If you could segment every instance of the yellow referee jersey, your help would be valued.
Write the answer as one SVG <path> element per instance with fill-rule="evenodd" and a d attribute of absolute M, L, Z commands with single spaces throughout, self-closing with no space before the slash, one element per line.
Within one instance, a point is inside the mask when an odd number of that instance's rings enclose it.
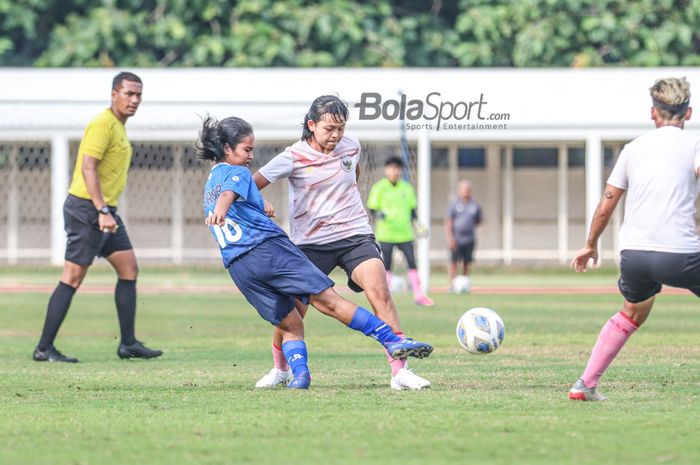
<path fill-rule="evenodd" d="M 127 173 L 131 162 L 132 148 L 128 140 L 124 124 L 116 117 L 112 111 L 108 108 L 95 117 L 87 126 L 80 144 L 69 193 L 77 197 L 91 199 L 87 189 L 82 172 L 83 156 L 88 155 L 100 160 L 97 170 L 101 189 L 105 200 L 108 205 L 113 207 L 117 205 L 118 198 L 125 188 L 127 179 Z"/>

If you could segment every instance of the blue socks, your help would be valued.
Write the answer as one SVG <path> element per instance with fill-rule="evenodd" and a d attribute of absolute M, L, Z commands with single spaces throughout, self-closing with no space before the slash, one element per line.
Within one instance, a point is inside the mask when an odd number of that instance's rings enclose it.
<path fill-rule="evenodd" d="M 369 336 L 375 339 L 384 346 L 391 343 L 401 341 L 400 337 L 393 333 L 390 327 L 383 321 L 364 308 L 358 307 L 348 327 L 361 332 L 367 336 Z"/>
<path fill-rule="evenodd" d="M 282 343 L 282 350 L 289 366 L 290 366 L 294 375 L 295 379 L 300 377 L 304 373 L 309 374 L 309 371 L 307 363 L 308 359 L 306 346 L 304 341 L 300 340 L 293 340 Z"/>

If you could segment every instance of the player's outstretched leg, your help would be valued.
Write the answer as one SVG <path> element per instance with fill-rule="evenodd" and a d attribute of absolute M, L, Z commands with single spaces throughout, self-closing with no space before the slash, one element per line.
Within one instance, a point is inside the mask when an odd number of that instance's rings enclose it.
<path fill-rule="evenodd" d="M 607 399 L 597 390 L 600 379 L 609 366 L 616 357 L 629 338 L 646 318 L 653 304 L 653 298 L 639 304 L 625 303 L 626 309 L 615 314 L 604 326 L 593 349 L 582 377 L 573 385 L 568 394 L 569 399 L 587 401 L 603 401 Z M 634 321 L 624 311 L 634 314 L 638 320 Z"/>
<path fill-rule="evenodd" d="M 310 303 L 324 314 L 331 316 L 342 322 L 352 329 L 356 330 L 378 341 L 394 359 L 409 357 L 424 358 L 429 356 L 433 349 L 431 345 L 409 339 L 403 339 L 396 335 L 386 323 L 365 309 L 354 304 L 342 298 L 332 288 L 328 288 L 319 294 L 310 296 Z"/>
<path fill-rule="evenodd" d="M 361 307 L 357 307 L 353 315 L 352 320 L 346 325 L 350 328 L 361 332 L 367 336 L 371 337 L 381 343 L 392 358 L 397 359 L 408 357 L 424 358 L 429 356 L 433 349 L 431 345 L 408 338 L 403 339 L 392 332 L 389 326 L 370 312 Z"/>

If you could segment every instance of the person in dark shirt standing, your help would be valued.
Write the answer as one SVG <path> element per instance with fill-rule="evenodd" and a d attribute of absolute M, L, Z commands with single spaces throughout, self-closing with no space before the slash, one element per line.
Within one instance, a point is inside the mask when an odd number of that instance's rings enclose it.
<path fill-rule="evenodd" d="M 473 260 L 473 253 L 476 241 L 476 228 L 482 221 L 482 208 L 472 197 L 472 187 L 470 181 L 464 179 L 458 183 L 458 198 L 449 206 L 445 221 L 446 235 L 451 254 L 449 269 L 449 279 L 451 283 L 456 277 L 458 265 L 461 261 L 462 266 L 461 275 L 469 276 L 469 267 Z"/>

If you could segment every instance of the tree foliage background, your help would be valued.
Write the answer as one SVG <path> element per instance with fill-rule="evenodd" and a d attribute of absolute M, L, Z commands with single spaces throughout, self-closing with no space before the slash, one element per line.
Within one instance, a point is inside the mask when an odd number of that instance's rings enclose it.
<path fill-rule="evenodd" d="M 323 1 L 279 0 L 0 0 L 0 66 L 91 66 L 187 67 L 200 66 L 255 67 L 282 66 L 305 67 L 346 66 L 412 67 L 429 66 L 460 67 L 502 66 L 506 67 L 689 66 L 700 65 L 700 0 L 405 0 L 329 0 Z"/>

